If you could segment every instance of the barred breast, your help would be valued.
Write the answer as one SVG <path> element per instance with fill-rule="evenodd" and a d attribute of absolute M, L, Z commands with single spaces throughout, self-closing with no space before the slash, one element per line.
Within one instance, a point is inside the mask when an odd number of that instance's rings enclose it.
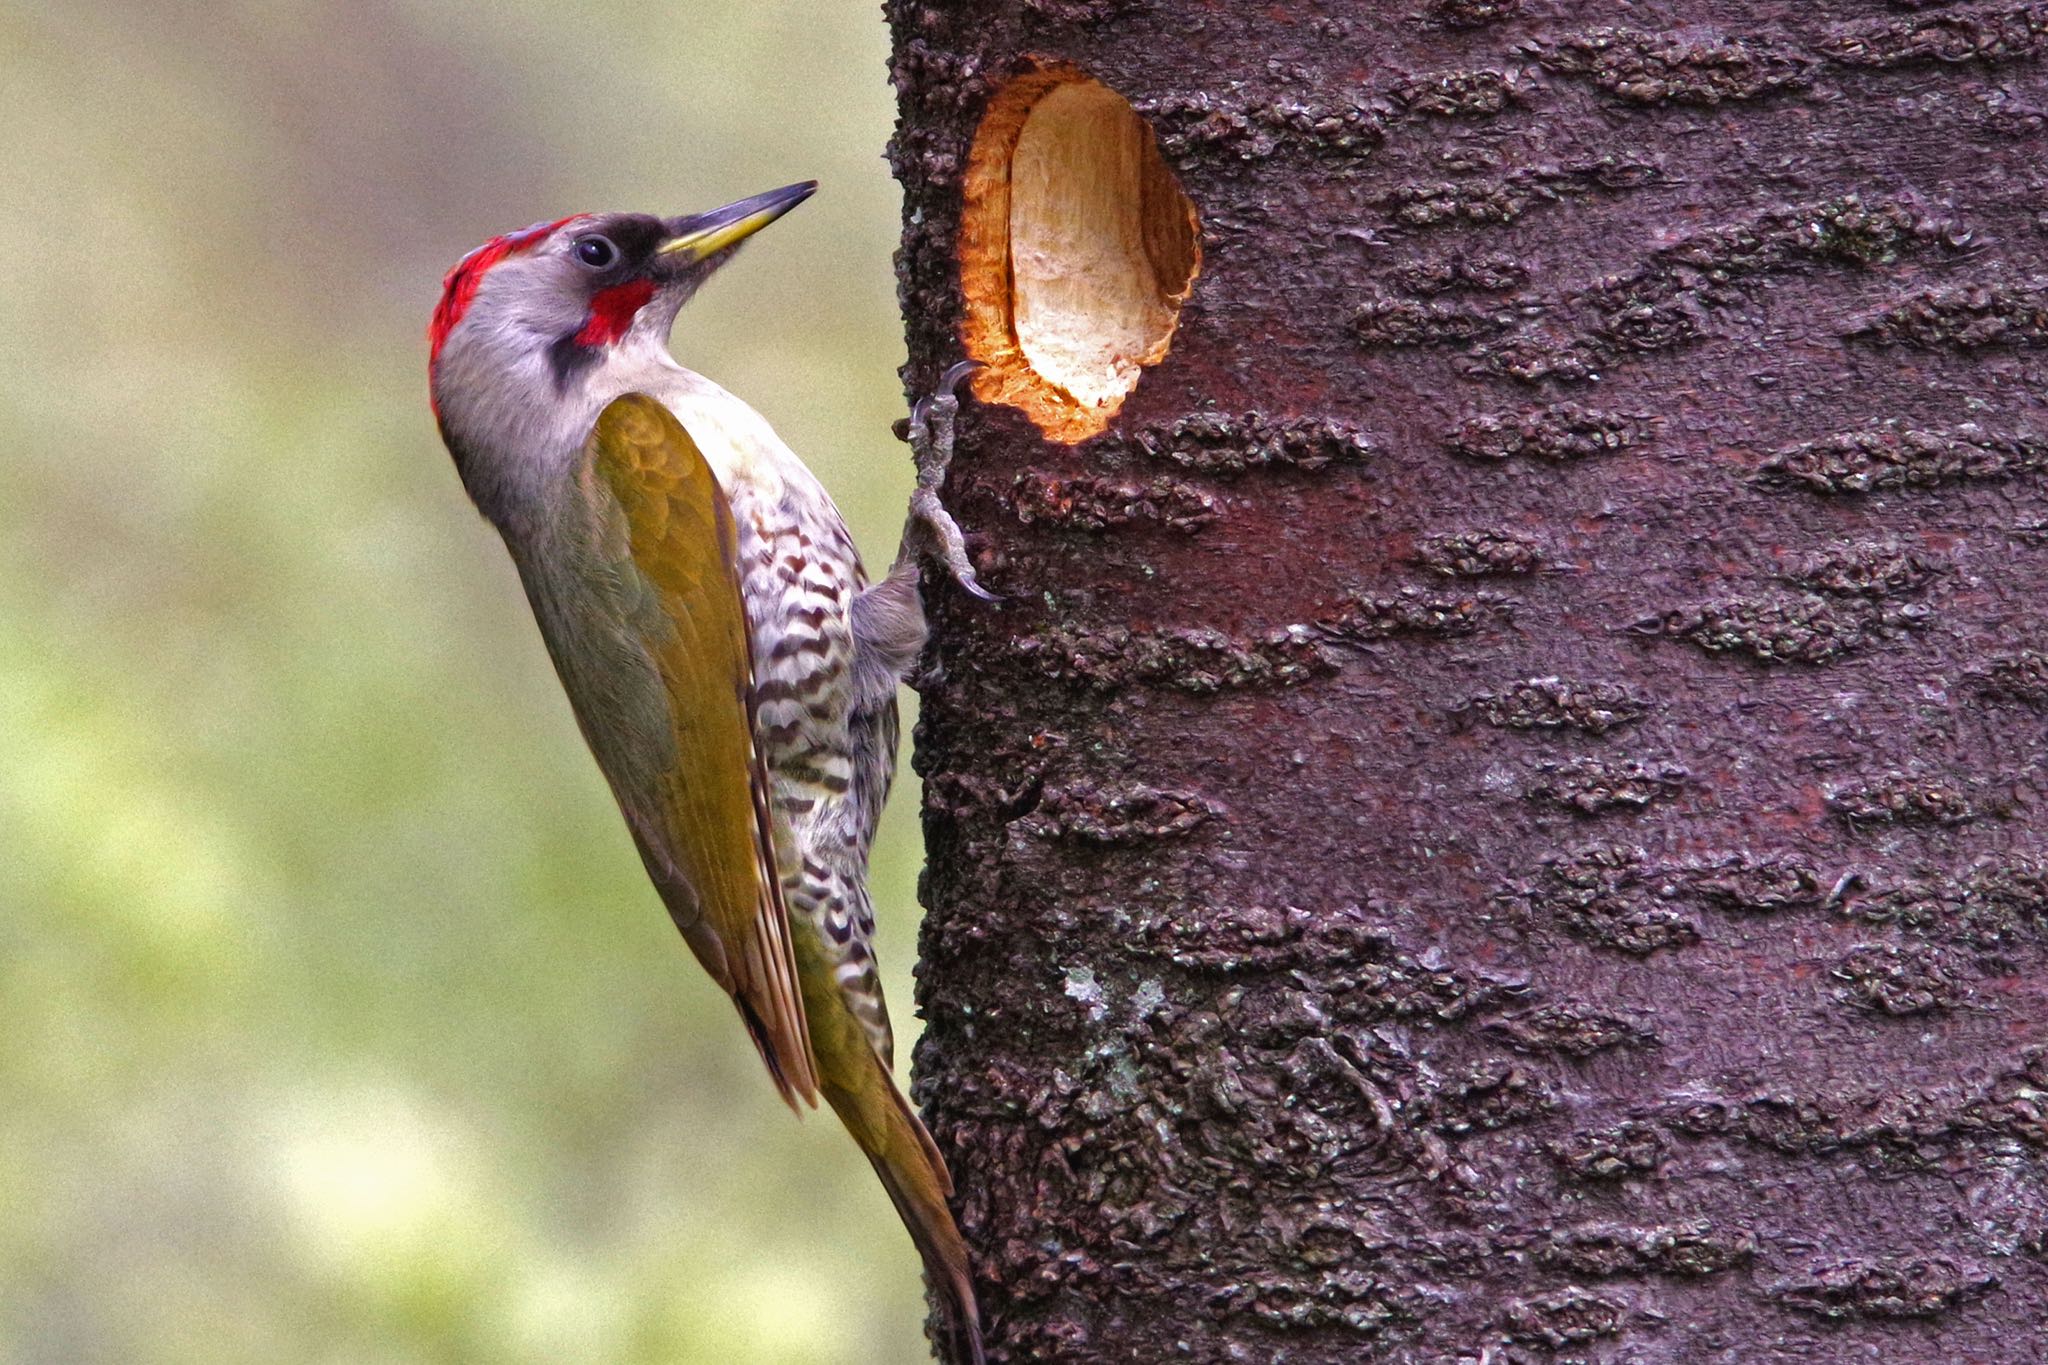
<path fill-rule="evenodd" d="M 873 834 L 894 770 L 898 720 L 893 697 L 880 707 L 858 708 L 854 701 L 852 603 L 865 581 L 858 554 L 834 504 L 807 471 L 783 471 L 780 487 L 768 495 L 739 481 L 728 492 L 740 530 L 743 581 L 754 645 L 756 737 L 772 782 L 777 858 L 790 914 L 815 927 L 834 960 L 838 983 L 884 1063 L 893 1062 L 893 1041 L 874 956 L 872 907 L 866 889 L 866 865 Z"/>

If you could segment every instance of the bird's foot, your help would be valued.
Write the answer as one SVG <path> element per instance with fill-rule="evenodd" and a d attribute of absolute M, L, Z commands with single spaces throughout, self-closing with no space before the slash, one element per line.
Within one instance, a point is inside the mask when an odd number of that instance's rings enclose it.
<path fill-rule="evenodd" d="M 959 383 L 981 365 L 972 360 L 955 363 L 943 376 L 935 392 L 915 404 L 907 426 L 917 473 L 917 482 L 910 501 L 901 556 L 913 556 L 926 549 L 942 561 L 961 589 L 984 601 L 997 602 L 1001 597 L 982 586 L 967 553 L 962 532 L 939 498 L 953 453 L 960 400 L 956 392 Z"/>

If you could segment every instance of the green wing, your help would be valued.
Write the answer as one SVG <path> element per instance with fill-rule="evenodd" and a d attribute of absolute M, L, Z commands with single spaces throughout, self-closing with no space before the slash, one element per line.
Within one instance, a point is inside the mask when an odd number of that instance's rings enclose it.
<path fill-rule="evenodd" d="M 640 633 L 668 691 L 676 764 L 661 775 L 653 810 L 621 797 L 643 860 L 679 927 L 703 964 L 734 999 L 785 1101 L 817 1103 L 817 1073 L 773 848 L 766 773 L 754 740 L 752 654 L 732 511 L 714 473 L 692 438 L 666 406 L 643 394 L 628 394 L 607 405 L 589 437 L 585 478 L 594 503 L 615 503 L 614 530 L 622 529 L 632 564 L 660 609 L 641 615 Z"/>

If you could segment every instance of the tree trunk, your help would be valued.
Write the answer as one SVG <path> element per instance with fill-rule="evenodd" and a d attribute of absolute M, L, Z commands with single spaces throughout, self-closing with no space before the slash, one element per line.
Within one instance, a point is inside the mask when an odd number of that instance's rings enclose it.
<path fill-rule="evenodd" d="M 1568 5 L 1555 0 L 1245 3 L 1234 0 L 893 0 L 909 379 L 922 392 L 968 343 L 985 359 L 946 492 L 1000 608 L 931 583 L 937 669 L 918 736 L 929 850 L 918 1093 L 953 1164 L 996 1361 L 2040 1361 L 2048 1302 L 2048 843 L 2040 818 L 2048 693 L 2048 420 L 2044 400 L 2048 4 L 1834 0 Z M 1195 262 L 1175 236 L 1174 177 L 1200 219 L 1200 268 L 1164 354 L 1109 413 Z M 1030 123 L 1084 73 L 1131 102 L 1165 164 L 1077 93 L 1064 132 Z M 1136 303 L 1102 277 L 1138 271 Z"/>

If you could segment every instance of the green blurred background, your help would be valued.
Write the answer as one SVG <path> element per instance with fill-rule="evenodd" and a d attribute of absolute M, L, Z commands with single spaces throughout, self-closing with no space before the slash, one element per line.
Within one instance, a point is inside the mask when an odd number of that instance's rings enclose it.
<path fill-rule="evenodd" d="M 676 353 L 761 408 L 838 496 L 871 563 L 889 559 L 909 482 L 909 458 L 890 437 L 902 343 L 890 268 L 898 199 L 880 156 L 892 122 L 884 25 L 872 3 L 219 3 L 215 0 L 0 0 L 0 192 L 10 236 L 0 297 L 0 1115 L 0 1360 L 11 1362 L 900 1362 L 924 1357 L 916 1258 L 864 1162 L 826 1114 L 799 1124 L 778 1104 L 728 1004 L 700 975 L 652 894 L 559 693 L 501 547 L 465 501 L 426 407 L 423 329 L 444 269 L 486 235 L 584 209 L 694 210 L 807 176 L 820 195 L 753 245 L 684 314 Z M 894 801 L 877 862 L 888 987 L 909 1032 L 917 794 L 906 785 Z"/>

